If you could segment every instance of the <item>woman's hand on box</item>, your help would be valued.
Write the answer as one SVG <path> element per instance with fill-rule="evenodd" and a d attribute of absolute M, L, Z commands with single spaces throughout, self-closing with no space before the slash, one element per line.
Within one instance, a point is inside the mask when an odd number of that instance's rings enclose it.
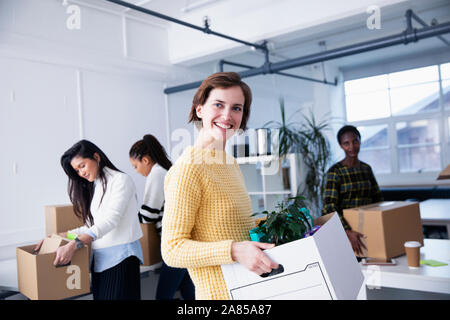
<path fill-rule="evenodd" d="M 349 240 L 355 253 L 361 256 L 363 255 L 363 253 L 362 248 L 367 250 L 366 246 L 364 244 L 361 239 L 366 237 L 362 234 L 358 232 L 350 230 L 346 230 L 346 233 Z"/>
<path fill-rule="evenodd" d="M 44 241 L 44 239 L 42 239 L 42 241 L 41 239 L 35 247 L 34 246 L 33 252 L 38 252 L 40 249 Z"/>
<path fill-rule="evenodd" d="M 278 264 L 269 259 L 264 253 L 261 249 L 269 249 L 274 247 L 275 245 L 270 243 L 266 243 L 251 241 L 244 241 L 242 242 L 233 242 L 231 248 L 231 255 L 233 260 L 245 266 L 249 270 L 259 275 L 270 272 L 274 269 L 278 268 Z"/>
<path fill-rule="evenodd" d="M 70 241 L 69 243 L 63 246 L 59 247 L 56 251 L 56 257 L 54 261 L 55 266 L 68 264 L 71 261 L 74 254 L 77 249 L 76 250 L 76 245 L 75 241 Z"/>

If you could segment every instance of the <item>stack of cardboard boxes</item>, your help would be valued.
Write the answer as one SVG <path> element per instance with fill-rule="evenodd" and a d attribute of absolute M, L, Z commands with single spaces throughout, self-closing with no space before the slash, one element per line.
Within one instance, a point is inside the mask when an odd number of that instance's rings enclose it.
<path fill-rule="evenodd" d="M 68 298 L 86 294 L 90 292 L 89 270 L 90 245 L 76 251 L 69 265 L 56 267 L 53 265 L 58 247 L 66 244 L 67 240 L 57 235 L 79 227 L 84 224 L 75 214 L 72 205 L 52 205 L 45 206 L 46 236 L 39 252 L 34 252 L 35 244 L 16 248 L 19 291 L 31 300 L 51 300 Z M 144 265 L 154 265 L 162 260 L 160 250 L 160 238 L 153 224 L 141 224 L 143 236 L 140 240 L 144 259 Z"/>
<path fill-rule="evenodd" d="M 65 245 L 68 241 L 57 234 L 82 226 L 82 221 L 75 216 L 72 205 L 45 206 L 46 234 L 47 236 L 38 252 L 34 252 L 35 245 L 24 246 L 16 248 L 18 283 L 18 287 L 20 292 L 30 299 L 35 300 L 50 300 L 63 299 L 90 293 L 89 268 L 89 250 L 88 246 L 76 251 L 69 265 L 61 266 L 54 266 L 54 261 L 56 257 L 56 251 L 60 246 Z"/>

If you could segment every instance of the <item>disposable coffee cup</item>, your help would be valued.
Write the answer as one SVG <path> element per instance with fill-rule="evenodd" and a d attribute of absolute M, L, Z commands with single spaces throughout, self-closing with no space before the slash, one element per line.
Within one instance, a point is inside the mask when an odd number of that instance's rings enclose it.
<path fill-rule="evenodd" d="M 421 243 L 416 241 L 408 241 L 404 243 L 407 258 L 408 266 L 408 267 L 412 269 L 416 269 L 420 267 L 420 251 Z"/>

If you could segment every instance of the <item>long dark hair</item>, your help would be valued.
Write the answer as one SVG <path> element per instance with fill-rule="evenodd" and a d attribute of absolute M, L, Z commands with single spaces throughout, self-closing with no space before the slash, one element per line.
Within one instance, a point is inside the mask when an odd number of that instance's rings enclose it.
<path fill-rule="evenodd" d="M 106 190 L 106 179 L 104 171 L 104 167 L 119 171 L 112 163 L 101 149 L 91 142 L 87 140 L 81 140 L 75 144 L 63 154 L 60 161 L 63 168 L 69 179 L 68 184 L 68 193 L 74 208 L 75 215 L 79 217 L 84 223 L 88 222 L 92 226 L 94 222 L 90 209 L 90 207 L 94 193 L 94 182 L 91 182 L 79 176 L 72 166 L 71 163 L 72 159 L 79 156 L 79 157 L 91 159 L 96 161 L 98 160 L 93 157 L 96 152 L 100 157 L 98 172 L 96 177 L 101 179 L 103 188 L 103 193 L 101 201 Z"/>
<path fill-rule="evenodd" d="M 144 135 L 143 139 L 138 141 L 133 144 L 129 152 L 129 157 L 141 161 L 144 156 L 148 156 L 153 161 L 157 163 L 162 167 L 168 171 L 172 165 L 171 161 L 169 160 L 166 152 L 164 148 L 154 136 L 150 134 L 146 134 L 148 135 Z"/>

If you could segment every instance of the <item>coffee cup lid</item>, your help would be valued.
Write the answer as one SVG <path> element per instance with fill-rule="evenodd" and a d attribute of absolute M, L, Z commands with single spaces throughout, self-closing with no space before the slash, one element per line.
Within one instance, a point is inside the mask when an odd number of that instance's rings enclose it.
<path fill-rule="evenodd" d="M 421 243 L 416 241 L 408 241 L 404 243 L 404 246 L 407 247 L 421 247 Z"/>

